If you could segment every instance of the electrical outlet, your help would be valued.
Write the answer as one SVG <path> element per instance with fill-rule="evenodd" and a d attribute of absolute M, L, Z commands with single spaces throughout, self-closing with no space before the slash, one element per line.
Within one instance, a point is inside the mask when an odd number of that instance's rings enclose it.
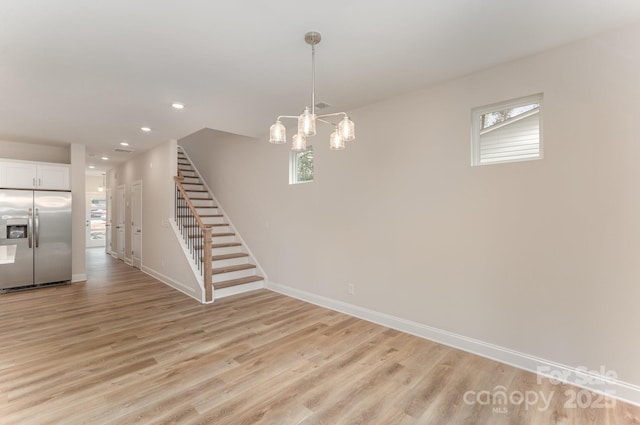
<path fill-rule="evenodd" d="M 347 285 L 347 291 L 349 295 L 354 295 L 355 291 L 355 287 L 354 284 L 350 283 L 348 284 Z"/>

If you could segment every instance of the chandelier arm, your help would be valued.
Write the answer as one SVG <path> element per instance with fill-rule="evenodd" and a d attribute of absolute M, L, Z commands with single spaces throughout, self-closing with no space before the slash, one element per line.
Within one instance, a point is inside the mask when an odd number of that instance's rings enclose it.
<path fill-rule="evenodd" d="M 317 118 L 323 118 L 335 116 L 340 116 L 347 117 L 348 115 L 344 112 L 338 112 L 336 113 L 332 113 L 328 114 L 318 115 Z"/>
<path fill-rule="evenodd" d="M 321 118 L 317 117 L 316 120 L 321 122 L 327 124 L 331 125 L 335 127 L 337 126 L 337 123 L 335 123 L 325 120 Z"/>
<path fill-rule="evenodd" d="M 296 119 L 296 121 L 299 117 L 297 116 L 278 116 L 277 119 L 278 122 L 281 118 Z"/>

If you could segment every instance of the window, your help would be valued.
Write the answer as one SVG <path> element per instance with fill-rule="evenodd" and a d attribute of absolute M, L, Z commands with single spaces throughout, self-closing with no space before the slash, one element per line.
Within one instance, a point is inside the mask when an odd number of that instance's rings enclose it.
<path fill-rule="evenodd" d="M 290 164 L 289 183 L 294 184 L 312 182 L 314 178 L 314 167 L 313 160 L 314 158 L 312 145 L 303 151 L 290 151 Z"/>
<path fill-rule="evenodd" d="M 542 157 L 541 127 L 542 129 L 542 94 L 531 96 L 501 103 L 473 109 L 472 112 L 472 165 L 480 165 L 496 163 L 538 159 Z"/>

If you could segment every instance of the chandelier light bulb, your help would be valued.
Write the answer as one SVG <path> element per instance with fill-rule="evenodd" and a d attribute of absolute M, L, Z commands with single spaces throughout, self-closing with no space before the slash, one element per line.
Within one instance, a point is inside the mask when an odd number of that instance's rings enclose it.
<path fill-rule="evenodd" d="M 344 141 L 353 141 L 355 138 L 355 125 L 346 115 L 340 122 L 338 126 L 339 133 Z"/>
<path fill-rule="evenodd" d="M 303 134 L 299 133 L 298 133 L 293 136 L 292 147 L 291 149 L 294 151 L 302 151 L 306 150 L 306 138 Z"/>
<path fill-rule="evenodd" d="M 286 143 L 286 130 L 285 126 L 278 119 L 270 128 L 270 142 L 276 144 L 281 144 Z"/>
<path fill-rule="evenodd" d="M 340 134 L 337 129 L 334 129 L 330 136 L 330 149 L 333 150 L 341 150 L 345 148 L 344 140 L 342 138 Z"/>
<path fill-rule="evenodd" d="M 308 106 L 299 118 L 298 121 L 298 132 L 302 134 L 306 137 L 314 136 L 316 133 L 316 115 L 311 113 L 310 112 Z"/>

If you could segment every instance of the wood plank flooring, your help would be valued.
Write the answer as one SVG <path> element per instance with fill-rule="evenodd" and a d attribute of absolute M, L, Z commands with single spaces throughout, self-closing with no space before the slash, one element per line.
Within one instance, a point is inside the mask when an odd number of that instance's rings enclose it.
<path fill-rule="evenodd" d="M 89 282 L 0 295 L 0 424 L 214 424 L 218 425 L 267 424 L 371 424 L 394 425 L 423 424 L 640 424 L 640 409 L 620 402 L 609 408 L 570 408 L 564 391 L 580 389 L 538 380 L 535 375 L 374 324 L 264 290 L 221 299 L 210 305 L 203 305 L 97 250 L 89 250 Z M 518 403 L 497 404 L 499 398 L 490 399 L 477 394 L 491 395 L 496 386 L 504 386 L 507 393 L 540 394 L 550 398 L 549 405 Z"/>

